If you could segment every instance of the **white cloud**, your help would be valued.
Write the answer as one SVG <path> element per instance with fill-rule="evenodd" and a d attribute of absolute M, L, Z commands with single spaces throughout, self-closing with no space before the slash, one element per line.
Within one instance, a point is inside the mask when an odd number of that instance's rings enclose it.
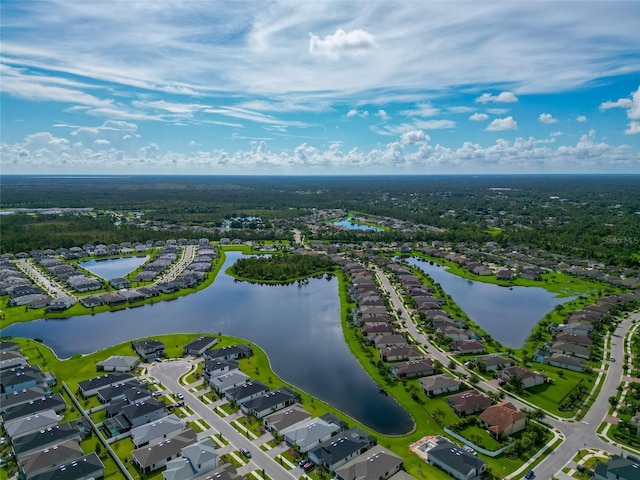
<path fill-rule="evenodd" d="M 498 103 L 514 103 L 518 101 L 518 99 L 513 92 L 509 91 L 504 91 L 497 95 L 493 95 L 489 93 L 483 93 L 480 97 L 476 98 L 476 102 L 481 103 L 487 103 L 491 102 Z"/>
<path fill-rule="evenodd" d="M 351 118 L 358 115 L 358 110 L 354 109 L 350 109 L 352 110 L 349 110 L 346 116 L 347 118 Z"/>
<path fill-rule="evenodd" d="M 108 144 L 112 143 L 105 139 L 96 139 L 94 142 L 94 144 L 99 145 L 110 145 Z"/>
<path fill-rule="evenodd" d="M 358 116 L 358 117 L 365 118 L 369 116 L 369 111 L 366 110 L 360 111 L 356 109 L 350 109 L 345 117 L 350 118 Z"/>
<path fill-rule="evenodd" d="M 636 121 L 631 121 L 628 126 L 628 129 L 623 133 L 628 134 L 640 134 L 640 122 Z"/>
<path fill-rule="evenodd" d="M 542 123 L 549 124 L 557 123 L 559 121 L 550 114 L 546 113 L 541 113 L 538 118 L 538 121 Z"/>
<path fill-rule="evenodd" d="M 627 109 L 627 117 L 632 120 L 636 120 L 640 119 L 640 85 L 637 90 L 631 94 L 631 98 L 621 98 L 616 101 L 609 101 L 603 102 L 600 106 L 600 110 L 607 110 L 613 108 L 623 108 Z"/>
<path fill-rule="evenodd" d="M 417 130 L 431 130 L 450 129 L 455 128 L 456 124 L 454 121 L 446 119 L 442 119 L 440 120 L 417 120 L 411 123 L 404 123 L 397 125 L 384 125 L 383 127 L 373 126 L 372 125 L 371 130 L 380 135 L 393 136 L 402 135 L 405 133 Z"/>
<path fill-rule="evenodd" d="M 411 117 L 417 116 L 422 117 L 429 117 L 434 116 L 440 113 L 439 109 L 434 107 L 429 103 L 420 103 L 422 104 L 417 104 L 415 108 L 410 110 L 406 110 L 399 112 L 403 115 Z"/>
<path fill-rule="evenodd" d="M 421 130 L 415 130 L 404 133 L 402 136 L 402 143 L 405 144 L 410 145 L 418 143 L 427 142 L 429 141 L 430 137 Z"/>
<path fill-rule="evenodd" d="M 389 116 L 385 110 L 380 109 L 376 114 L 381 120 L 385 121 L 389 120 L 390 117 Z"/>
<path fill-rule="evenodd" d="M 492 131 L 498 131 L 513 130 L 517 129 L 517 123 L 511 115 L 507 117 L 493 120 L 485 130 Z"/>
<path fill-rule="evenodd" d="M 346 56 L 360 56 L 365 54 L 376 47 L 376 42 L 373 35 L 362 29 L 357 29 L 349 31 L 338 29 L 333 35 L 326 35 L 323 39 L 318 36 L 311 33 L 309 35 L 309 53 L 314 56 L 320 56 L 332 59 L 337 59 Z"/>
<path fill-rule="evenodd" d="M 508 108 L 487 108 L 487 112 L 494 115 L 502 115 L 506 114 L 509 110 Z"/>
<path fill-rule="evenodd" d="M 486 121 L 489 117 L 488 115 L 484 113 L 480 113 L 476 112 L 469 117 L 469 120 L 474 121 Z"/>
<path fill-rule="evenodd" d="M 587 117 L 583 115 L 581 115 L 576 118 L 576 121 L 582 123 L 587 122 Z"/>

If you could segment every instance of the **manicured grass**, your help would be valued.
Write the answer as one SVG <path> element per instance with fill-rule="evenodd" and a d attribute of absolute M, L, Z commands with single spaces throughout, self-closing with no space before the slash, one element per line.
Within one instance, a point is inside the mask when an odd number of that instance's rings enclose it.
<path fill-rule="evenodd" d="M 475 425 L 471 425 L 458 432 L 457 433 L 466 439 L 473 442 L 479 447 L 483 448 L 490 451 L 496 451 L 505 445 L 495 440 L 486 430 L 482 429 Z"/>

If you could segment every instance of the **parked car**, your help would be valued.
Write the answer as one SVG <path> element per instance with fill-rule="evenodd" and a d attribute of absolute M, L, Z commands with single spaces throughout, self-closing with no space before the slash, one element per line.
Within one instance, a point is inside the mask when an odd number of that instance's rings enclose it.
<path fill-rule="evenodd" d="M 526 472 L 524 476 L 525 479 L 532 479 L 536 476 L 535 475 L 533 471 L 534 470 L 530 470 Z"/>
<path fill-rule="evenodd" d="M 302 469 L 306 472 L 308 472 L 314 468 L 316 466 L 314 462 L 310 461 L 308 461 L 302 465 Z"/>
<path fill-rule="evenodd" d="M 251 452 L 248 450 L 243 448 L 243 449 L 240 450 L 240 452 L 243 456 L 247 458 L 251 458 Z"/>

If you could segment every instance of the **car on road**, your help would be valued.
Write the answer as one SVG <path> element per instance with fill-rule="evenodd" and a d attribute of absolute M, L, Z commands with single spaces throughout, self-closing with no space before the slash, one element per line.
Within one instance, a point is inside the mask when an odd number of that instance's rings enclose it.
<path fill-rule="evenodd" d="M 240 452 L 243 456 L 247 458 L 251 458 L 252 457 L 251 452 L 247 449 L 242 448 L 240 451 Z"/>
<path fill-rule="evenodd" d="M 611 357 L 610 360 L 611 362 L 615 362 L 617 360 L 613 357 Z"/>
<path fill-rule="evenodd" d="M 535 475 L 533 471 L 534 470 L 530 470 L 526 472 L 524 476 L 525 479 L 532 479 L 536 476 Z"/>
<path fill-rule="evenodd" d="M 184 399 L 184 395 L 182 393 L 178 393 L 177 396 L 180 400 Z"/>

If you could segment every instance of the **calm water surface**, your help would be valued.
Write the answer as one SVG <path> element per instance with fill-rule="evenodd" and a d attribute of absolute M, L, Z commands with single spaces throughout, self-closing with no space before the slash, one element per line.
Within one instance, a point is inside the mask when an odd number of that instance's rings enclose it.
<path fill-rule="evenodd" d="M 63 359 L 77 353 L 90 353 L 109 346 L 144 336 L 180 332 L 198 332 L 221 333 L 246 338 L 256 343 L 266 351 L 275 372 L 286 381 L 323 400 L 383 434 L 400 434 L 408 432 L 412 426 L 411 416 L 394 400 L 380 393 L 378 385 L 371 379 L 351 353 L 344 339 L 340 324 L 340 308 L 337 279 L 310 279 L 307 285 L 269 286 L 238 282 L 223 273 L 241 254 L 237 252 L 227 252 L 226 262 L 214 283 L 200 292 L 171 301 L 157 303 L 136 308 L 60 320 L 42 320 L 21 324 L 16 324 L 4 329 L 3 334 L 19 337 L 40 338 Z"/>
<path fill-rule="evenodd" d="M 149 256 L 143 256 L 141 257 L 126 257 L 113 259 L 97 260 L 92 260 L 79 263 L 83 268 L 100 277 L 107 280 L 123 277 L 140 266 L 148 260 Z"/>
<path fill-rule="evenodd" d="M 365 230 L 378 231 L 382 231 L 381 228 L 368 225 L 359 224 L 357 223 L 353 223 L 348 219 L 336 222 L 333 222 L 333 225 L 339 226 L 347 229 L 354 230 Z"/>
<path fill-rule="evenodd" d="M 434 279 L 473 321 L 503 345 L 512 348 L 519 348 L 523 346 L 527 337 L 535 325 L 549 312 L 557 305 L 571 300 L 576 297 L 560 297 L 542 288 L 536 287 L 502 287 L 497 285 L 469 280 L 450 273 L 443 267 L 437 264 L 431 264 L 427 261 L 411 258 L 407 261 L 412 265 L 417 266 Z"/>

